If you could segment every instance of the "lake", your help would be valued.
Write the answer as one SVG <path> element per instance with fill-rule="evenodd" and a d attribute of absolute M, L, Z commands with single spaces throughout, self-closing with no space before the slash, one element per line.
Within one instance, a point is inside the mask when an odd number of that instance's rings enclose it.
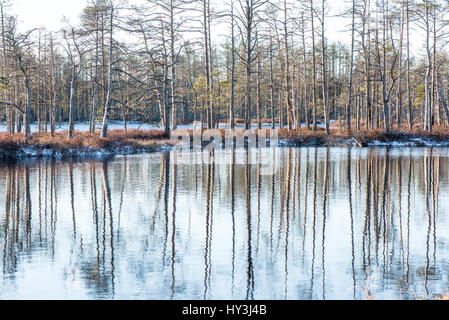
<path fill-rule="evenodd" d="M 112 159 L 65 162 L 42 160 L 0 164 L 0 299 L 379 299 L 410 299 L 430 297 L 448 292 L 449 256 L 449 148 L 273 148 L 265 155 L 273 165 L 267 169 L 261 163 L 247 161 L 248 157 L 261 157 L 259 149 L 203 151 L 205 162 L 194 164 L 177 162 L 173 152 L 117 157 Z"/>

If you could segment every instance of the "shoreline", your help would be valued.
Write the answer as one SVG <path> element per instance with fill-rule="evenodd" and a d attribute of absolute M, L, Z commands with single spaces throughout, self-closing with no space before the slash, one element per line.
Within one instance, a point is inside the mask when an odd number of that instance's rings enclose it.
<path fill-rule="evenodd" d="M 106 139 L 101 138 L 97 135 L 84 132 L 75 132 L 72 139 L 67 139 L 67 132 L 58 132 L 53 138 L 47 133 L 35 133 L 27 142 L 21 134 L 10 135 L 4 133 L 0 134 L 0 161 L 6 161 L 28 159 L 75 159 L 104 158 L 117 156 L 170 151 L 176 144 L 164 135 L 164 131 L 156 130 L 133 130 L 126 131 L 122 130 L 112 130 Z M 449 147 L 449 132 L 438 133 L 416 132 L 409 133 L 399 132 L 368 131 L 356 132 L 350 134 L 335 132 L 328 136 L 322 131 L 312 131 L 306 130 L 290 131 L 279 132 L 278 147 L 351 147 L 362 148 L 369 147 L 390 147 L 394 148 L 409 147 Z M 223 137 L 224 130 L 220 128 Z M 267 142 L 271 139 L 267 136 Z"/>
<path fill-rule="evenodd" d="M 97 134 L 92 134 L 84 132 L 74 132 L 72 139 L 67 139 L 67 132 L 57 132 L 52 138 L 49 133 L 36 133 L 27 141 L 23 135 L 18 134 L 10 135 L 4 133 L 0 134 L 0 161 L 22 160 L 24 159 L 39 158 L 56 159 L 60 160 L 71 159 L 104 158 L 119 155 L 129 155 L 162 151 L 166 148 L 171 147 L 171 143 L 165 135 L 163 131 L 155 130 L 128 130 L 128 133 L 121 130 L 111 130 L 106 138 L 102 138 Z"/>
<path fill-rule="evenodd" d="M 444 134 L 436 133 L 418 132 L 414 133 L 394 132 L 386 133 L 382 131 L 364 131 L 360 132 L 355 132 L 351 134 L 332 134 L 328 136 L 324 133 L 314 134 L 307 132 L 303 135 L 288 134 L 280 135 L 280 140 L 284 140 L 284 145 L 288 146 L 305 147 L 381 147 L 449 147 L 449 132 Z"/>

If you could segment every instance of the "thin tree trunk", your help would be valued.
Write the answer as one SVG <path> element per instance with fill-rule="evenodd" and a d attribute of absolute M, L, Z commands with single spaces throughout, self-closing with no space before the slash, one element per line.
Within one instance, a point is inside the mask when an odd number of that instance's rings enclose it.
<path fill-rule="evenodd" d="M 68 135 L 69 140 L 73 137 L 74 123 L 74 111 L 76 108 L 76 95 L 77 83 L 79 74 L 79 70 L 75 69 L 78 67 L 74 66 L 73 67 L 72 79 L 70 89 L 69 111 Z"/>
<path fill-rule="evenodd" d="M 352 14 L 351 37 L 351 55 L 350 62 L 349 79 L 348 98 L 346 112 L 346 120 L 347 130 L 349 134 L 351 131 L 351 108 L 352 98 L 353 80 L 354 58 L 354 53 L 355 31 L 355 0 L 353 0 L 352 3 Z"/>
<path fill-rule="evenodd" d="M 171 118 L 172 124 L 171 126 L 173 130 L 176 129 L 177 123 L 176 93 L 176 63 L 175 42 L 175 38 L 174 11 L 173 0 L 170 0 L 170 52 L 171 76 L 170 80 L 171 86 L 171 107 L 172 113 Z"/>
<path fill-rule="evenodd" d="M 113 71 L 112 67 L 113 63 L 113 56 L 112 58 L 113 50 L 113 19 L 114 9 L 111 5 L 110 22 L 110 27 L 109 50 L 109 72 L 108 87 L 103 119 L 101 135 L 102 139 L 107 137 L 108 124 L 109 118 L 109 110 L 111 106 L 112 84 Z"/>
<path fill-rule="evenodd" d="M 408 119 L 409 129 L 411 130 L 413 127 L 413 113 L 411 97 L 411 84 L 410 63 L 410 13 L 409 0 L 406 0 L 406 26 L 407 39 L 406 44 L 407 50 L 406 48 L 407 54 L 407 97 L 408 115 Z"/>
<path fill-rule="evenodd" d="M 90 124 L 90 131 L 92 134 L 95 133 L 96 125 L 96 115 L 97 111 L 98 95 L 98 68 L 99 46 L 98 42 L 99 38 L 98 34 L 98 30 L 96 30 L 96 37 L 95 42 L 96 40 L 95 49 L 95 67 L 93 83 L 92 105 L 91 111 Z M 97 21 L 96 24 L 98 24 Z"/>
<path fill-rule="evenodd" d="M 326 134 L 328 135 L 330 134 L 329 123 L 328 97 L 327 78 L 327 74 L 326 65 L 327 61 L 325 41 L 325 0 L 322 0 L 322 15 L 321 19 L 322 35 L 321 39 L 322 45 L 322 63 L 323 85 L 323 100 L 325 128 Z"/>
<path fill-rule="evenodd" d="M 235 71 L 235 27 L 234 8 L 234 4 L 233 0 L 231 0 L 231 56 L 231 74 L 230 103 L 229 118 L 230 116 L 229 122 L 230 120 L 230 128 L 232 131 L 235 127 Z"/>
<path fill-rule="evenodd" d="M 317 104 L 316 89 L 317 91 L 316 84 L 316 62 L 315 41 L 314 16 L 313 0 L 310 0 L 310 9 L 311 23 L 312 45 L 312 63 L 313 83 L 312 88 L 313 110 L 313 131 L 317 131 Z"/>
<path fill-rule="evenodd" d="M 292 128 L 292 111 L 291 92 L 289 74 L 290 65 L 289 48 L 288 44 L 287 15 L 287 2 L 288 1 L 284 0 L 284 45 L 285 55 L 284 60 L 285 58 L 284 64 L 285 62 L 284 76 L 285 98 L 287 113 L 287 126 L 289 132 Z"/>

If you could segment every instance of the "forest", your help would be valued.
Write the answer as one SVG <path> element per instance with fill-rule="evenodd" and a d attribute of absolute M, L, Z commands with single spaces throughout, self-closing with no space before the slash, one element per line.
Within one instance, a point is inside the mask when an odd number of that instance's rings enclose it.
<path fill-rule="evenodd" d="M 449 300 L 449 4 L 447 0 L 0 0 L 0 299 L 95 300 L 155 300 L 169 318 L 183 318 L 181 304 L 169 309 L 161 300 L 212 306 L 217 301 L 218 310 L 265 305 L 266 301 L 289 300 Z M 283 303 L 251 315 L 274 319 L 289 304 Z M 241 310 L 221 316 L 251 316 Z M 228 301 L 256 300 L 248 304 Z"/>
<path fill-rule="evenodd" d="M 31 136 L 30 123 L 37 123 L 37 131 L 54 136 L 57 123 L 66 123 L 68 138 L 72 137 L 78 122 L 88 122 L 91 134 L 99 131 L 102 138 L 107 137 L 109 120 L 123 120 L 125 129 L 127 121 L 159 124 L 167 135 L 178 126 L 200 121 L 210 128 L 241 126 L 245 128 L 268 126 L 290 132 L 299 130 L 352 132 L 373 130 L 410 132 L 416 130 L 428 132 L 448 126 L 449 71 L 447 45 L 449 2 L 438 0 L 358 0 L 343 1 L 313 0 L 229 0 L 219 3 L 213 0 L 144 0 L 140 1 L 90 0 L 80 14 L 79 24 L 73 24 L 67 19 L 62 30 L 55 32 L 40 28 L 23 31 L 18 18 L 11 13 L 12 0 L 1 0 L 0 79 L 0 121 L 6 121 L 9 134 L 22 133 L 27 138 Z M 329 29 L 344 28 L 346 41 L 328 38 Z M 336 7 L 331 18 L 329 6 Z M 227 36 L 216 37 L 218 30 Z M 334 26 L 337 17 L 342 25 Z"/>

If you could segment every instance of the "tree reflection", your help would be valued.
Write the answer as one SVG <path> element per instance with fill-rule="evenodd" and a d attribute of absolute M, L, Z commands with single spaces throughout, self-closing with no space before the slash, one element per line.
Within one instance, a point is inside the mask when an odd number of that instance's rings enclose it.
<path fill-rule="evenodd" d="M 445 231 L 449 198 L 448 157 L 440 150 L 404 151 L 392 149 L 347 149 L 317 148 L 295 149 L 274 149 L 269 158 L 274 165 L 270 176 L 262 175 L 261 164 L 238 163 L 239 156 L 249 160 L 258 150 L 207 151 L 207 162 L 203 165 L 180 165 L 171 160 L 171 153 L 162 153 L 151 158 L 124 158 L 111 161 L 92 161 L 83 163 L 47 161 L 4 165 L 0 169 L 3 196 L 0 201 L 3 214 L 0 221 L 2 270 L 0 292 L 13 292 L 18 285 L 17 274 L 30 272 L 30 265 L 37 270 L 54 270 L 55 278 L 68 283 L 78 283 L 81 290 L 95 298 L 134 297 L 143 297 L 208 299 L 215 298 L 256 299 L 363 298 L 389 292 L 405 298 L 434 293 L 443 283 L 447 253 Z M 230 161 L 224 165 L 213 160 L 223 156 Z"/>

